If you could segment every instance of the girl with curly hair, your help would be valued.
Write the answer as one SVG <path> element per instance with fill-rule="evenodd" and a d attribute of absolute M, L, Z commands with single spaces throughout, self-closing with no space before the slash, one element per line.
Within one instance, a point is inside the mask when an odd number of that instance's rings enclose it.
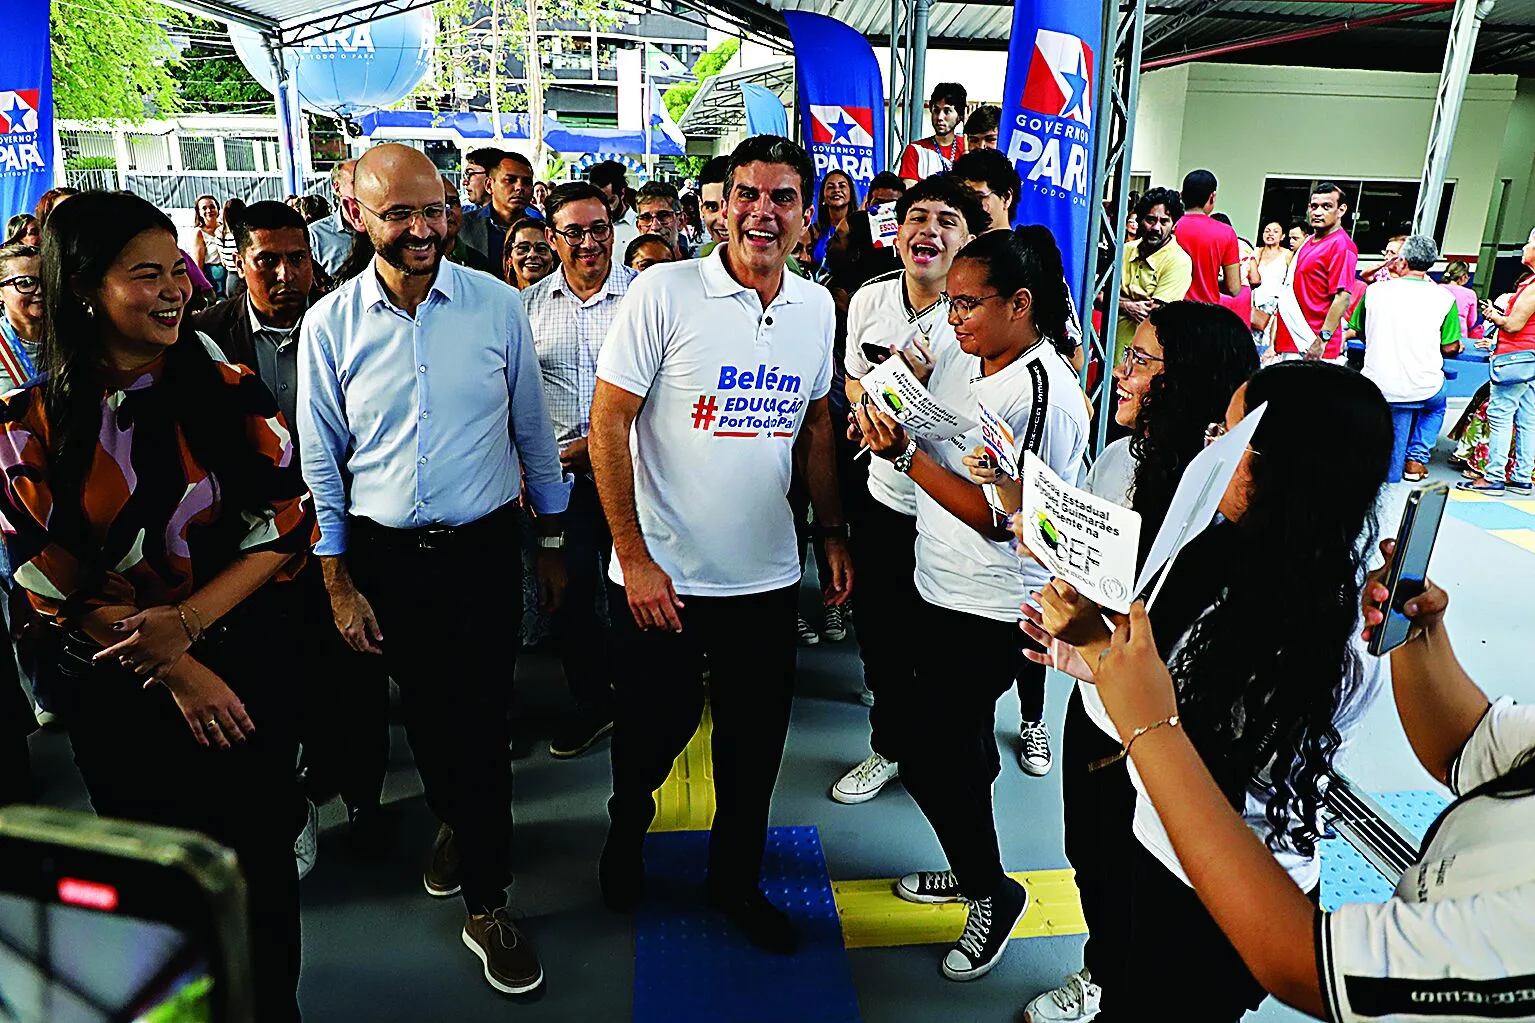
<path fill-rule="evenodd" d="M 1180 552 L 1152 612 L 1163 658 L 1175 682 L 1177 715 L 1160 725 L 1182 728 L 1227 800 L 1260 838 L 1299 889 L 1314 896 L 1320 884 L 1320 808 L 1343 735 L 1359 720 L 1378 687 L 1378 674 L 1357 643 L 1367 555 L 1373 548 L 1376 503 L 1389 466 L 1393 436 L 1389 408 L 1373 382 L 1345 368 L 1317 361 L 1269 366 L 1240 387 L 1207 435 L 1216 438 L 1266 402 L 1268 407 L 1219 506 L 1221 519 Z M 1111 852 L 1117 876 L 1106 921 L 1093 932 L 1115 961 L 1104 981 L 1099 1021 L 1127 1018 L 1136 1011 L 1129 992 L 1147 991 L 1196 962 L 1203 978 L 1197 1012 L 1183 1013 L 1185 1019 L 1232 1022 L 1260 1004 L 1266 993 L 1203 906 L 1137 774 L 1130 775 L 1137 791 L 1130 840 Z M 1057 579 L 1040 593 L 1044 631 L 1090 656 L 1077 664 L 1091 663 L 1109 636 L 1098 607 Z M 1318 460 L 1309 425 L 1329 421 L 1352 439 L 1345 453 Z"/>

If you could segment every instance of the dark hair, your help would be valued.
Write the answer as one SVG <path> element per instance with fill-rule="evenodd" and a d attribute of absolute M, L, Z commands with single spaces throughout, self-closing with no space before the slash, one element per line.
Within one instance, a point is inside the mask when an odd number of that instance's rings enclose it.
<path fill-rule="evenodd" d="M 977 135 L 1000 127 L 1001 111 L 997 106 L 986 104 L 977 106 L 966 119 L 963 126 L 963 135 Z"/>
<path fill-rule="evenodd" d="M 967 186 L 954 174 L 946 172 L 920 180 L 897 200 L 895 210 L 898 223 L 903 222 L 907 213 L 914 204 L 921 201 L 940 201 L 955 209 L 963 218 L 967 231 L 973 235 L 979 235 L 989 227 L 989 219 L 976 192 Z"/>
<path fill-rule="evenodd" d="M 221 221 L 224 228 L 232 231 L 239 220 L 243 215 L 247 207 L 243 199 L 236 197 L 231 197 L 224 202 L 221 213 Z"/>
<path fill-rule="evenodd" d="M 464 159 L 464 163 L 472 163 L 483 168 L 487 171 L 493 170 L 506 155 L 505 151 L 495 147 L 481 147 L 467 153 Z"/>
<path fill-rule="evenodd" d="M 1144 218 L 1155 206 L 1163 205 L 1174 222 L 1182 218 L 1185 211 L 1180 192 L 1164 187 L 1150 188 L 1141 195 L 1135 206 L 1136 218 Z"/>
<path fill-rule="evenodd" d="M 1232 223 L 1228 215 L 1223 212 L 1210 213 L 1210 219 L 1216 222 L 1221 223 L 1227 226 L 1232 226 Z"/>
<path fill-rule="evenodd" d="M 636 255 L 642 247 L 648 244 L 659 245 L 669 253 L 674 253 L 673 246 L 662 236 L 654 234 L 641 234 L 631 241 L 626 248 L 623 261 L 625 266 L 629 266 L 633 261 Z"/>
<path fill-rule="evenodd" d="M 1197 169 L 1188 173 L 1184 178 L 1181 191 L 1181 198 L 1186 209 L 1194 209 L 1203 207 L 1217 191 L 1217 181 L 1215 175 L 1208 170 Z"/>
<path fill-rule="evenodd" d="M 1339 185 L 1329 181 L 1325 181 L 1318 184 L 1311 192 L 1311 195 L 1336 193 L 1339 197 L 1338 202 L 1340 206 L 1348 206 L 1347 195 Z"/>
<path fill-rule="evenodd" d="M 163 231 L 174 243 L 177 231 L 169 218 L 149 202 L 128 192 L 92 192 L 83 193 L 58 209 L 47 219 L 43 261 L 42 367 L 46 375 L 41 397 L 52 434 L 50 438 L 54 508 L 70 531 L 84 530 L 82 488 L 94 455 L 101 424 L 102 393 L 98 376 L 101 361 L 100 324 L 108 314 L 101 309 L 90 315 L 79 292 L 94 290 L 123 250 L 136 236 L 149 231 Z M 261 496 L 250 490 L 250 481 L 261 476 L 253 468 L 260 461 L 245 436 L 244 414 L 229 402 L 220 371 L 184 315 L 179 338 L 165 353 L 165 370 L 160 384 L 195 460 L 215 476 L 230 508 L 252 510 L 261 506 Z"/>
<path fill-rule="evenodd" d="M 967 152 L 954 161 L 952 173 L 962 181 L 982 181 L 994 193 L 1006 193 L 1010 196 L 1009 205 L 1009 216 L 1015 215 L 1020 198 L 1022 185 L 1020 176 L 1012 160 L 999 150 L 984 149 Z"/>
<path fill-rule="evenodd" d="M 506 232 L 503 246 L 501 271 L 503 280 L 516 288 L 516 272 L 513 266 L 514 250 L 517 235 L 522 231 L 528 229 L 536 229 L 543 234 L 547 243 L 547 234 L 551 226 L 546 220 L 529 217 L 522 217 L 513 223 Z"/>
<path fill-rule="evenodd" d="M 1303 855 L 1314 855 L 1320 834 L 1316 823 L 1340 738 L 1335 722 L 1342 707 L 1356 709 L 1366 681 L 1354 643 L 1367 558 L 1376 536 L 1375 504 L 1387 473 L 1394 438 L 1390 410 L 1377 385 L 1352 369 L 1321 362 L 1288 362 L 1262 369 L 1249 381 L 1244 400 L 1248 412 L 1267 402 L 1268 408 L 1253 438 L 1246 511 L 1229 532 L 1235 549 L 1225 552 L 1224 584 L 1209 611 L 1198 618 L 1170 667 L 1178 688 L 1180 713 L 1192 739 L 1233 803 L 1265 772 L 1271 793 L 1266 810 L 1271 849 L 1290 848 Z M 1350 443 L 1319 460 L 1313 440 L 1315 423 L 1326 422 Z"/>
<path fill-rule="evenodd" d="M 47 218 L 55 207 L 65 198 L 81 194 L 80 190 L 69 186 L 61 186 L 49 190 L 40 197 L 34 209 L 34 216 L 38 221 L 41 228 L 45 226 Z"/>
<path fill-rule="evenodd" d="M 593 200 L 598 202 L 606 212 L 608 208 L 607 197 L 595 184 L 582 181 L 572 181 L 557 186 L 549 191 L 545 198 L 544 205 L 545 218 L 552 230 L 554 216 L 558 211 L 575 202 Z"/>
<path fill-rule="evenodd" d="M 616 194 L 621 194 L 627 186 L 627 170 L 622 163 L 612 160 L 605 160 L 592 165 L 586 172 L 586 180 L 591 184 L 600 188 L 604 186 L 612 187 Z"/>
<path fill-rule="evenodd" d="M 668 201 L 674 211 L 679 208 L 680 202 L 678 191 L 674 186 L 666 182 L 653 180 L 643 184 L 636 194 L 635 204 L 648 200 L 664 199 Z"/>
<path fill-rule="evenodd" d="M 1022 289 L 1028 289 L 1033 297 L 1032 316 L 1035 329 L 1059 352 L 1068 358 L 1076 351 L 1076 343 L 1067 336 L 1069 297 L 1060 250 L 1050 230 L 1042 225 L 1025 225 L 1010 231 L 991 231 L 977 237 L 957 253 L 956 260 L 975 260 L 986 265 L 986 283 L 1000 295 L 1010 296 Z"/>
<path fill-rule="evenodd" d="M 1465 260 L 1453 260 L 1447 264 L 1442 274 L 1441 279 L 1452 283 L 1458 279 L 1470 279 L 1470 266 Z"/>
<path fill-rule="evenodd" d="M 333 281 L 338 285 L 357 276 L 366 270 L 376 254 L 376 250 L 367 231 L 351 231 L 351 246 L 344 260 L 333 276 Z"/>
<path fill-rule="evenodd" d="M 860 199 L 857 184 L 850 174 L 840 169 L 834 168 L 827 171 L 819 183 L 815 203 L 817 211 L 814 224 L 819 234 L 832 229 L 830 209 L 822 200 L 827 183 L 834 175 L 847 179 L 849 189 L 849 203 L 847 208 L 849 212 L 860 207 Z"/>
<path fill-rule="evenodd" d="M 509 161 L 527 166 L 531 171 L 532 167 L 531 161 L 520 153 L 512 150 L 503 150 L 499 152 L 501 158 L 496 165 L 487 169 L 489 172 L 495 170 L 501 163 Z"/>
<path fill-rule="evenodd" d="M 728 201 L 733 190 L 734 176 L 737 170 L 750 163 L 759 162 L 788 166 L 796 172 L 800 179 L 800 194 L 803 206 L 810 207 L 816 194 L 814 163 L 806 150 L 788 138 L 765 134 L 750 137 L 739 144 L 729 157 L 724 193 L 724 198 Z"/>
<path fill-rule="evenodd" d="M 881 171 L 874 176 L 869 183 L 865 196 L 879 189 L 893 190 L 903 195 L 907 189 L 906 183 L 897 173 L 890 171 Z"/>
<path fill-rule="evenodd" d="M 1211 423 L 1222 421 L 1233 393 L 1257 371 L 1259 364 L 1250 331 L 1232 311 L 1218 305 L 1191 301 L 1176 301 L 1153 309 L 1149 318 L 1163 349 L 1162 371 L 1153 378 L 1141 401 L 1130 444 L 1135 463 L 1131 505 L 1142 517 L 1140 544 L 1142 557 L 1150 548 L 1188 463 L 1203 449 L 1205 431 Z"/>
<path fill-rule="evenodd" d="M 724 183 L 728 177 L 730 158 L 722 155 L 712 158 L 705 163 L 697 178 L 700 188 L 705 184 Z"/>
<path fill-rule="evenodd" d="M 299 198 L 300 212 L 306 223 L 313 223 L 331 215 L 332 209 L 328 200 L 322 195 L 314 194 L 304 196 Z"/>
<path fill-rule="evenodd" d="M 929 98 L 929 105 L 942 101 L 947 102 L 957 110 L 962 121 L 965 115 L 967 104 L 967 91 L 962 84 L 950 82 L 940 82 L 932 88 Z"/>
<path fill-rule="evenodd" d="M 12 216 L 7 223 L 4 242 L 9 243 L 15 243 L 29 227 L 37 223 L 37 218 L 32 214 L 23 212 Z"/>
<path fill-rule="evenodd" d="M 243 213 L 232 223 L 232 232 L 236 240 L 238 252 L 243 255 L 251 244 L 251 231 L 293 229 L 303 233 L 308 245 L 307 226 L 299 213 L 284 203 L 268 200 L 257 202 L 243 208 Z"/>

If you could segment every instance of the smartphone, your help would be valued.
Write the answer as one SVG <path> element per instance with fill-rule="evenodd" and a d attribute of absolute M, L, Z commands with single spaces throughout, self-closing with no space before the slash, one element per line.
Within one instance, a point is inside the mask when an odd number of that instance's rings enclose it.
<path fill-rule="evenodd" d="M 1385 584 L 1390 594 L 1384 608 L 1385 620 L 1372 631 L 1368 649 L 1373 655 L 1382 656 L 1406 642 L 1412 624 L 1404 612 L 1405 603 L 1424 591 L 1427 573 L 1437 535 L 1448 500 L 1449 488 L 1447 484 L 1438 484 L 1415 490 L 1409 495 L 1397 536 L 1397 544 L 1388 567 Z"/>
<path fill-rule="evenodd" d="M 44 807 L 0 807 L 0 1019 L 25 1023 L 65 1020 L 131 1020 L 146 1023 L 252 1023 L 254 1019 L 244 885 L 233 853 L 199 834 Z"/>

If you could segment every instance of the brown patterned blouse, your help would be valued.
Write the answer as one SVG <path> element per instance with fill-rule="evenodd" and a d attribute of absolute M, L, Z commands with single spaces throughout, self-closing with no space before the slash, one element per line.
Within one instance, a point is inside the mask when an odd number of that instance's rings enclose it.
<path fill-rule="evenodd" d="M 158 383 L 164 371 L 164 356 L 147 367 L 127 374 L 103 371 L 102 425 L 77 514 L 59 516 L 49 478 L 50 427 L 46 418 L 41 385 L 33 384 L 0 403 L 0 526 L 13 575 L 38 611 L 65 623 L 98 606 L 129 605 L 144 608 L 182 601 L 241 554 L 268 551 L 294 553 L 278 578 L 291 578 L 318 535 L 312 501 L 302 479 L 297 454 L 274 398 L 248 368 L 220 362 L 216 365 L 229 402 L 244 414 L 246 437 L 257 456 L 247 461 L 251 475 L 244 489 L 266 503 L 252 512 L 226 509 L 219 481 L 196 461 Z"/>

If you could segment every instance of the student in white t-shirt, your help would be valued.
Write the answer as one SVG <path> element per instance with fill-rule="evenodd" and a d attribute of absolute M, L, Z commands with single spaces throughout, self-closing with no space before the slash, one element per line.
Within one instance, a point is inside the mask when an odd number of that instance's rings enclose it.
<path fill-rule="evenodd" d="M 925 377 L 937 352 L 955 343 L 945 288 L 948 272 L 957 254 L 988 221 L 976 195 L 951 175 L 941 174 L 920 180 L 895 204 L 899 227 L 895 245 L 904 269 L 874 278 L 855 291 L 849 307 L 846 357 L 846 395 L 853 406 L 861 402 L 865 391 L 859 380 L 891 356 L 906 358 Z M 874 458 L 869 465 L 868 495 L 851 537 L 854 563 L 860 582 L 858 639 L 866 689 L 872 694 L 912 687 L 914 676 L 908 640 L 918 598 L 915 586 L 916 494 L 913 482 L 885 460 Z M 924 714 L 911 721 L 896 716 L 909 703 L 892 699 L 880 702 L 877 695 L 870 713 L 872 755 L 844 774 L 831 788 L 832 799 L 847 804 L 865 803 L 899 775 L 888 733 L 926 726 Z"/>
<path fill-rule="evenodd" d="M 1458 662 L 1443 620 L 1449 595 L 1431 583 L 1405 606 L 1413 625 L 1408 642 L 1390 654 L 1395 702 L 1410 744 L 1426 770 L 1460 797 L 1431 826 L 1418 857 L 1383 904 L 1349 903 L 1326 913 L 1300 892 L 1228 804 L 1181 728 L 1160 727 L 1135 739 L 1130 754 L 1197 893 L 1264 989 L 1310 1016 L 1334 1022 L 1535 1020 L 1535 780 L 1535 709 L 1502 698 L 1491 702 Z M 1137 607 L 1098 661 L 1099 687 L 1112 718 L 1128 733 L 1177 710 L 1177 697 L 1145 615 Z M 1367 634 L 1383 622 L 1384 572 L 1373 573 L 1362 595 Z"/>
<path fill-rule="evenodd" d="M 1222 421 L 1232 393 L 1259 369 L 1248 327 L 1233 313 L 1215 304 L 1181 301 L 1158 307 L 1138 328 L 1122 362 L 1112 371 L 1118 398 L 1114 421 L 1133 433 L 1110 444 L 1095 460 L 1083 486 L 1091 493 L 1135 510 L 1141 515 L 1141 556 L 1155 539 L 1186 466 L 1204 448 L 1210 424 Z M 1065 850 L 1074 872 L 1088 929 L 1082 970 L 1067 977 L 1064 986 L 1041 994 L 1026 1008 L 1030 1023 L 1080 1023 L 1098 1012 L 1102 986 L 1115 986 L 1124 955 L 1122 901 L 1115 895 L 1131 833 L 1136 794 L 1126 772 L 1089 769 L 1089 764 L 1117 753 L 1121 742 L 1091 682 L 1080 680 L 1068 706 L 1063 743 L 1062 785 Z M 1077 665 L 1054 663 L 1051 654 L 1026 650 L 1026 655 L 1080 678 L 1091 674 Z M 968 457 L 972 480 L 983 484 L 996 482 L 996 470 Z M 1025 604 L 1026 632 L 1048 645 L 1051 637 L 1037 630 L 1039 610 Z"/>
<path fill-rule="evenodd" d="M 589 448 L 598 489 L 614 541 L 609 604 L 617 653 L 609 833 L 599 868 L 604 901 L 615 910 L 633 909 L 644 893 L 643 842 L 655 811 L 652 795 L 696 729 L 704 704 L 703 666 L 709 659 L 717 806 L 710 838 L 705 900 L 735 923 L 752 943 L 771 952 L 790 953 L 798 942 L 787 916 L 758 889 L 770 804 L 789 724 L 796 652 L 795 617 L 800 576 L 799 550 L 787 495 L 792 461 L 802 461 L 831 570 L 825 599 L 839 605 L 851 590 L 852 574 L 837 486 L 827 397 L 832 377 L 833 303 L 827 290 L 783 270 L 805 225 L 815 168 L 805 150 L 788 139 L 764 135 L 745 140 L 732 154 L 724 192 L 730 241 L 705 258 L 656 266 L 633 281 L 598 358 Z"/>
<path fill-rule="evenodd" d="M 1335 753 L 1375 696 L 1380 677 L 1357 643 L 1368 534 L 1391 452 L 1390 410 L 1373 384 L 1348 368 L 1321 362 L 1288 362 L 1265 368 L 1237 390 L 1212 436 L 1231 428 L 1261 404 L 1268 407 L 1218 508 L 1222 519 L 1186 545 L 1168 569 L 1152 613 L 1160 639 L 1159 652 L 1177 682 L 1172 709 L 1132 721 L 1108 708 L 1117 733 L 1140 750 L 1135 731 L 1180 732 L 1217 780 L 1218 796 L 1239 812 L 1298 895 L 1315 896 L 1320 884 L 1320 807 Z M 1137 790 L 1131 841 L 1116 858 L 1119 875 L 1107 936 L 1123 946 L 1123 961 L 1102 992 L 1100 1021 L 1141 1018 L 1146 993 L 1198 963 L 1199 989 L 1179 1005 L 1178 1018 L 1229 1023 L 1260 1004 L 1266 992 L 1190 887 L 1192 864 L 1176 852 L 1136 766 L 1129 771 Z M 1092 667 L 1110 640 L 1098 607 L 1056 579 L 1039 594 L 1045 630 L 1077 648 Z M 1351 442 L 1319 460 L 1308 424 L 1325 420 Z M 1231 866 L 1232 877 L 1249 882 L 1240 869 Z"/>
<path fill-rule="evenodd" d="M 921 601 L 908 626 L 907 652 L 914 664 L 915 683 L 888 696 L 908 704 L 901 712 L 923 718 L 925 728 L 900 737 L 894 750 L 905 786 L 934 829 L 952 869 L 912 873 L 896 882 L 896 895 L 915 902 L 968 901 L 967 924 L 958 942 L 942 959 L 941 970 L 951 980 L 975 980 L 995 966 L 1027 904 L 1027 892 L 1003 872 L 993 814 L 992 785 L 1001 769 L 995 730 L 995 701 L 1011 687 L 1021 658 L 1017 611 L 1029 589 L 1044 583 L 1044 569 L 1015 557 L 1008 546 L 1007 516 L 1018 508 L 1018 488 L 998 487 L 994 498 L 969 480 L 962 458 L 983 443 L 979 428 L 951 441 L 910 438 L 870 395 L 855 410 L 859 427 L 875 456 L 888 460 L 917 486 L 916 586 Z M 1034 226 L 980 236 L 959 253 L 947 279 L 955 343 L 939 350 L 927 387 L 936 400 L 978 418 L 984 414 L 1004 420 L 1012 434 L 1015 459 L 1032 450 L 1064 478 L 1077 478 L 1087 442 L 1088 416 L 1076 376 L 1062 352 L 1075 347 L 1064 335 L 1068 304 L 1059 249 L 1047 228 Z"/>

